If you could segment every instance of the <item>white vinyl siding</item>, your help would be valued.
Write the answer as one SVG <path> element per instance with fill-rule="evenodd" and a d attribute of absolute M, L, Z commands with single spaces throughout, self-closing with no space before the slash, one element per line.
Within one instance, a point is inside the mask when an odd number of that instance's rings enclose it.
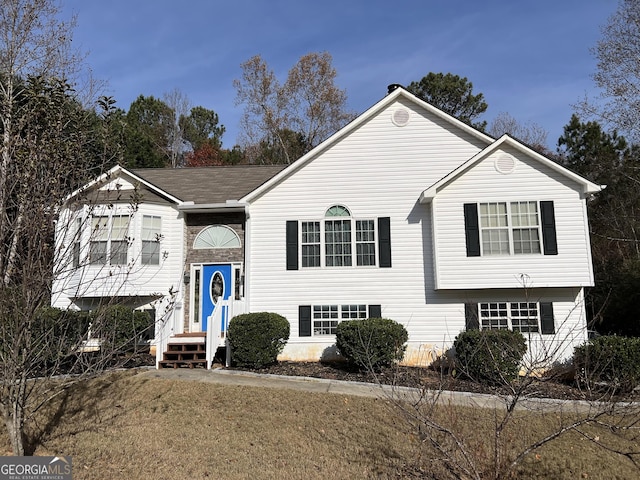
<path fill-rule="evenodd" d="M 552 259 L 570 265 L 569 271 L 551 275 L 549 258 L 539 255 L 534 258 L 545 265 L 532 269 L 531 255 L 518 255 L 477 257 L 487 265 L 475 266 L 466 255 L 463 204 L 496 201 L 555 200 L 556 215 L 572 219 L 561 226 L 558 241 L 564 240 L 570 228 L 577 247 L 586 233 L 580 194 L 563 178 L 519 166 L 506 183 L 489 171 L 475 176 L 468 182 L 465 174 L 438 194 L 431 205 L 418 204 L 419 194 L 477 154 L 485 144 L 441 119 L 407 102 L 397 102 L 368 120 L 357 129 L 332 143 L 300 167 L 295 164 L 283 172 L 291 175 L 251 202 L 247 250 L 248 311 L 275 311 L 291 322 L 291 335 L 281 359 L 316 360 L 335 349 L 335 338 L 330 335 L 314 335 L 312 322 L 309 336 L 299 336 L 299 306 L 328 305 L 370 304 L 382 304 L 381 316 L 401 322 L 409 331 L 409 345 L 405 359 L 409 364 L 427 361 L 431 352 L 442 352 L 465 327 L 465 304 L 469 301 L 527 301 L 517 281 L 518 272 L 531 272 L 534 280 L 555 281 L 570 288 L 584 279 L 586 248 L 565 258 L 566 249 Z M 372 220 L 389 217 L 393 263 L 391 268 L 356 268 L 357 259 L 351 268 L 322 268 L 304 268 L 302 258 L 314 256 L 304 252 L 302 239 L 304 223 L 319 222 L 321 231 L 327 209 L 337 204 L 346 205 L 355 220 Z M 575 343 L 583 341 L 580 289 L 560 288 L 532 292 L 554 302 L 554 312 L 558 318 L 571 316 L 559 337 L 575 328 Z M 298 269 L 287 270 L 287 221 L 298 220 Z M 394 110 L 401 107 L 411 110 L 411 121 L 404 127 L 396 127 L 391 120 Z M 438 289 L 435 280 L 436 262 L 446 285 L 450 290 Z M 320 236 L 320 257 L 323 253 L 324 232 Z M 494 293 L 492 288 L 511 289 Z M 310 306 L 309 317 L 313 323 L 313 310 Z M 308 237 L 307 245 L 318 245 Z M 464 187 L 458 188 L 459 180 L 464 180 Z M 573 260 L 584 263 L 573 266 Z"/>
<path fill-rule="evenodd" d="M 498 151 L 479 162 L 437 193 L 430 208 L 434 216 L 434 270 L 437 289 L 526 288 L 585 286 L 593 285 L 588 226 L 586 219 L 586 204 L 579 187 L 555 171 L 513 150 L 509 150 L 517 165 L 513 173 L 505 175 L 497 171 L 494 165 L 494 157 L 505 153 Z M 475 257 L 466 256 L 464 205 L 469 203 L 477 204 L 479 218 L 482 204 L 502 203 L 506 206 L 511 254 L 485 254 Z M 557 242 L 557 255 L 542 255 L 541 216 L 541 201 L 553 201 Z M 533 211 L 530 203 L 535 203 L 537 211 Z M 480 244 L 484 240 L 481 233 Z"/>
<path fill-rule="evenodd" d="M 70 298 L 83 297 L 109 297 L 114 296 L 155 297 L 159 294 L 167 294 L 170 290 L 183 285 L 183 274 L 184 224 L 181 216 L 172 206 L 141 203 L 135 213 L 131 214 L 129 205 L 96 206 L 76 214 L 82 218 L 83 233 L 80 239 L 80 253 L 86 253 L 86 258 L 80 256 L 80 268 L 56 281 L 54 287 L 54 305 L 66 308 Z M 158 267 L 150 268 L 142 263 L 144 245 L 142 239 L 144 216 L 159 218 L 162 230 L 162 238 L 160 243 Z M 124 232 L 124 222 L 116 221 L 117 232 L 115 237 L 109 237 L 110 217 L 128 218 L 126 264 L 117 264 L 109 263 L 109 239 L 114 238 L 118 242 Z M 180 290 L 174 298 L 179 304 L 182 292 Z M 95 261 L 105 259 L 105 263 L 91 263 L 92 257 Z M 93 242 L 107 242 L 106 253 L 104 245 L 99 245 Z M 120 255 L 119 261 L 124 261 L 124 255 Z M 67 210 L 60 215 L 69 215 Z M 129 232 L 139 232 L 135 236 Z"/>
<path fill-rule="evenodd" d="M 299 337 L 297 319 L 299 305 L 345 305 L 354 303 L 383 305 L 382 316 L 400 321 L 413 319 L 412 340 L 429 339 L 440 344 L 443 338 L 457 334 L 464 325 L 464 313 L 458 304 L 438 304 L 439 300 L 426 302 L 425 297 L 433 292 L 431 229 L 430 207 L 417 204 L 420 192 L 477 153 L 483 144 L 471 136 L 455 132 L 439 117 L 418 113 L 405 128 L 396 127 L 389 118 L 398 105 L 394 105 L 296 171 L 288 178 L 251 203 L 249 228 L 247 281 L 250 311 L 276 311 L 292 321 L 289 349 L 297 342 L 311 342 L 313 337 Z M 322 231 L 324 220 L 338 220 L 342 217 L 325 217 L 327 210 L 336 204 L 348 207 L 352 220 L 373 221 L 375 232 L 376 266 L 357 266 L 357 234 L 353 241 L 353 267 L 325 267 L 303 268 L 302 231 L 305 222 L 319 222 Z M 299 252 L 299 270 L 286 270 L 286 222 L 298 219 Z M 383 217 L 390 218 L 392 268 L 379 268 L 378 222 Z M 456 317 L 462 322 L 455 332 L 451 331 L 446 319 Z M 393 299 L 394 308 L 387 308 L 385 298 Z M 352 233 L 358 228 L 353 222 Z"/>

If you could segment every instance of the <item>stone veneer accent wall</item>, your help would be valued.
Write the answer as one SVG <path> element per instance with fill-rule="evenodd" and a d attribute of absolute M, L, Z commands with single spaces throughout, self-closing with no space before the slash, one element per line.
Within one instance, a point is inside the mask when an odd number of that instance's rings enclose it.
<path fill-rule="evenodd" d="M 245 242 L 245 213 L 234 212 L 236 213 L 186 213 L 185 250 L 186 254 L 185 271 L 189 273 L 192 263 L 221 263 L 244 262 Z M 241 248 L 193 249 L 194 241 L 198 233 L 207 227 L 214 225 L 223 225 L 234 230 L 241 242 Z M 191 285 L 185 285 L 184 316 L 184 332 L 189 331 L 190 300 L 190 293 Z"/>

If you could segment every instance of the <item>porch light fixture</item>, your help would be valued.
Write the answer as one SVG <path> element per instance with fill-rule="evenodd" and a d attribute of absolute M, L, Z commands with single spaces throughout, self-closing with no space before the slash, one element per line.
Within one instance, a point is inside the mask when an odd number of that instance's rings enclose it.
<path fill-rule="evenodd" d="M 190 272 L 184 272 L 183 277 L 183 283 L 185 284 L 189 284 L 190 282 Z"/>

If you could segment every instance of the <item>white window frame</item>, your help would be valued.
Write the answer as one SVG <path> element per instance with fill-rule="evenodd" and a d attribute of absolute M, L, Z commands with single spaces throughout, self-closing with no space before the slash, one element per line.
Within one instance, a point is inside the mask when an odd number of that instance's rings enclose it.
<path fill-rule="evenodd" d="M 128 234 L 131 223 L 131 216 L 127 214 L 116 214 L 112 215 L 91 215 L 90 222 L 91 229 L 89 243 L 89 265 L 96 266 L 112 265 L 117 266 L 127 265 L 129 257 L 129 249 L 130 239 Z M 116 221 L 114 219 L 122 219 L 126 219 L 124 223 L 120 225 L 120 220 Z M 102 246 L 104 251 L 95 249 L 98 245 Z M 123 248 L 123 252 L 118 251 Z M 114 238 L 114 229 L 116 234 Z"/>
<path fill-rule="evenodd" d="M 378 239 L 378 226 L 375 218 L 359 218 L 353 217 L 348 209 L 341 205 L 335 205 L 327 209 L 324 219 L 303 220 L 299 222 L 300 232 L 299 237 L 301 268 L 337 268 L 341 267 L 352 268 L 375 267 L 379 264 Z M 327 225 L 337 226 L 339 221 L 343 225 L 348 225 L 348 229 L 328 229 Z M 332 234 L 336 241 L 328 241 Z M 348 234 L 348 239 L 343 238 Z"/>
<path fill-rule="evenodd" d="M 541 332 L 541 308 L 539 302 L 531 302 L 494 301 L 490 302 L 479 302 L 478 307 L 479 329 L 507 329 L 520 332 L 524 334 Z"/>
<path fill-rule="evenodd" d="M 338 324 L 342 321 L 347 320 L 366 319 L 368 315 L 368 304 L 319 304 L 311 306 L 312 336 L 324 336 L 335 335 Z"/>
<path fill-rule="evenodd" d="M 481 256 L 505 255 L 543 255 L 541 210 L 539 201 L 501 201 L 499 202 L 479 202 L 478 207 Z M 535 212 L 521 210 L 530 208 L 534 204 Z M 535 216 L 535 224 L 530 221 Z M 524 238 L 527 231 L 529 238 Z"/>
<path fill-rule="evenodd" d="M 320 267 L 322 259 L 322 235 L 321 222 L 317 221 L 303 221 L 301 224 L 301 265 L 303 268 L 314 267 Z"/>
<path fill-rule="evenodd" d="M 80 216 L 75 219 L 75 230 L 73 234 L 72 259 L 72 268 L 79 268 L 82 262 L 81 255 L 82 254 L 81 247 L 83 220 Z"/>
<path fill-rule="evenodd" d="M 162 238 L 162 217 L 157 215 L 143 215 L 142 219 L 141 234 L 141 247 L 140 256 L 142 265 L 151 266 L 159 266 L 160 262 L 160 242 Z M 145 251 L 145 246 L 149 251 Z"/>

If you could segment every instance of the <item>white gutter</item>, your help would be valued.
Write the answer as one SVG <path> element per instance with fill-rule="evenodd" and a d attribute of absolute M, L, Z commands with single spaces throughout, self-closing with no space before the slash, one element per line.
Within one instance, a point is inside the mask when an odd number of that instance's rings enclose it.
<path fill-rule="evenodd" d="M 192 213 L 215 213 L 219 212 L 242 211 L 244 212 L 248 206 L 248 203 L 243 202 L 239 202 L 235 200 L 228 200 L 227 202 L 223 203 L 195 204 L 193 203 L 185 203 L 181 205 L 178 205 L 178 210 L 183 212 Z"/>

